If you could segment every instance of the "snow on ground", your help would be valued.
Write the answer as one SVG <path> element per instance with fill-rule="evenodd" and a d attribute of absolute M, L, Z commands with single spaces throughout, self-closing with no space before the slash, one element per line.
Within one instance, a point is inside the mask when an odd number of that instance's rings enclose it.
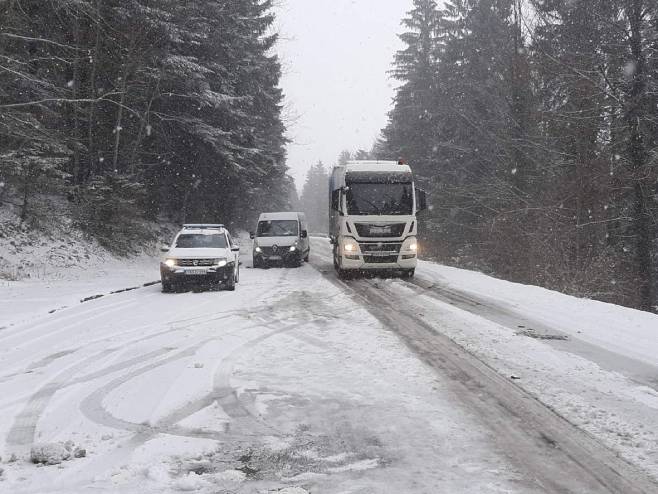
<path fill-rule="evenodd" d="M 537 287 L 511 283 L 478 273 L 421 261 L 417 276 L 429 289 L 423 293 L 403 282 L 393 281 L 395 292 L 405 293 L 426 319 L 434 322 L 436 328 L 482 359 L 500 372 L 515 379 L 517 383 L 573 423 L 597 437 L 634 464 L 640 465 L 658 480 L 658 316 L 620 306 L 574 297 Z M 462 295 L 473 295 L 485 308 L 473 308 L 474 314 L 432 297 L 430 292 L 434 286 Z M 493 308 L 518 317 L 518 325 L 502 324 L 489 320 L 487 307 Z M 543 340 L 534 334 L 533 322 L 548 332 L 549 339 Z M 567 335 L 567 339 L 552 340 L 550 333 Z M 642 375 L 636 374 L 635 369 L 642 369 Z"/>
<path fill-rule="evenodd" d="M 478 273 L 420 261 L 415 285 L 399 280 L 373 280 L 369 281 L 391 291 L 393 301 L 412 307 L 438 331 L 446 335 L 531 393 L 571 422 L 592 434 L 629 461 L 643 468 L 658 480 L 658 315 L 591 300 L 578 298 L 537 287 L 507 282 Z M 313 247 L 326 259 L 330 259 L 330 251 L 326 240 L 315 239 Z M 435 287 L 457 297 L 452 303 L 433 296 Z M 567 335 L 567 340 L 540 339 L 533 333 Z M 461 308 L 456 306 L 463 297 L 467 303 Z"/>
<path fill-rule="evenodd" d="M 288 493 L 516 493 L 544 492 L 511 461 L 502 446 L 469 410 L 462 407 L 448 380 L 426 366 L 359 304 L 310 265 L 297 269 L 252 270 L 246 258 L 236 292 L 199 290 L 165 295 L 155 285 L 79 303 L 82 298 L 158 279 L 157 259 L 143 258 L 57 280 L 8 282 L 0 289 L 0 471 L 0 491 L 21 494 L 102 492 L 143 494 L 177 492 Z M 392 304 L 407 303 L 434 326 L 506 376 L 515 375 L 517 384 L 633 462 L 658 475 L 658 393 L 573 352 L 567 340 L 562 347 L 523 335 L 520 328 L 496 323 L 436 299 L 426 290 L 399 280 L 369 280 L 390 291 Z M 651 315 L 523 286 L 423 262 L 418 270 L 419 280 L 486 298 L 493 308 L 522 311 L 524 319 L 540 319 L 575 337 L 584 331 L 607 350 L 646 361 Z M 56 465 L 36 466 L 29 461 L 34 444 L 56 453 L 68 444 L 85 451 L 85 457 L 67 459 Z M 626 325 L 624 345 L 614 346 L 615 320 Z M 327 249 L 313 241 L 317 251 L 326 256 Z M 63 304 L 68 308 L 49 313 Z"/>
<path fill-rule="evenodd" d="M 371 315 L 309 265 L 297 269 L 243 270 L 237 292 L 208 291 L 162 294 L 158 285 L 112 295 L 35 318 L 16 315 L 18 322 L 0 332 L 0 445 L 3 461 L 0 491 L 16 493 L 62 493 L 95 492 L 142 493 L 185 492 L 396 493 L 405 492 L 500 493 L 542 492 L 514 466 L 474 415 L 460 407 L 444 376 L 438 376 L 403 346 L 394 334 L 384 329 Z M 57 465 L 37 466 L 29 462 L 32 444 L 62 445 L 70 441 L 87 452 L 84 458 L 71 458 Z"/>
<path fill-rule="evenodd" d="M 534 286 L 512 283 L 487 276 L 481 273 L 448 267 L 432 263 L 422 262 L 418 270 L 421 277 L 426 277 L 447 287 L 487 298 L 500 306 L 508 308 L 522 315 L 541 322 L 570 336 L 603 348 L 617 355 L 621 355 L 652 365 L 658 365 L 658 315 L 631 309 L 607 303 L 565 295 L 557 292 Z"/>

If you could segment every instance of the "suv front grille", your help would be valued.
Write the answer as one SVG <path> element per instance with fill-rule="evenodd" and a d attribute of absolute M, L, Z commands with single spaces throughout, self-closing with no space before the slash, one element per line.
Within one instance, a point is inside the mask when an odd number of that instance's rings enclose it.
<path fill-rule="evenodd" d="M 375 256 L 369 255 L 363 255 L 363 259 L 365 263 L 397 263 L 398 259 L 398 255 Z"/>
<path fill-rule="evenodd" d="M 401 237 L 404 233 L 406 227 L 406 223 L 371 224 L 367 223 L 355 223 L 354 225 L 360 237 L 373 238 Z"/>
<path fill-rule="evenodd" d="M 177 259 L 177 266 L 188 267 L 204 267 L 213 266 L 215 263 L 215 259 Z"/>

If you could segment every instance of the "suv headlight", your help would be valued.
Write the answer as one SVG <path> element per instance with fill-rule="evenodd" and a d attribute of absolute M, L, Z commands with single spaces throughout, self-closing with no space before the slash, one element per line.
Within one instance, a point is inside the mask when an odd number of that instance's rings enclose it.
<path fill-rule="evenodd" d="M 165 265 L 170 268 L 174 268 L 176 265 L 177 264 L 177 260 L 172 258 L 169 258 L 164 261 L 164 263 Z"/>
<path fill-rule="evenodd" d="M 227 265 L 227 259 L 221 258 L 223 259 L 216 259 L 215 262 L 218 267 L 223 267 Z"/>

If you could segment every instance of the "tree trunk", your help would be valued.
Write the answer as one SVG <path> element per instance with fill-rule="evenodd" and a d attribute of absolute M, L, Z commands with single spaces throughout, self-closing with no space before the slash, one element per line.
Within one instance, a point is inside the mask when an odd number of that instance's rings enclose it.
<path fill-rule="evenodd" d="M 647 86 L 646 63 L 642 47 L 643 0 L 627 0 L 626 7 L 626 14 L 629 21 L 630 33 L 629 43 L 634 71 L 631 83 L 627 113 L 627 117 L 629 128 L 629 155 L 634 183 L 633 230 L 636 243 L 635 254 L 635 264 L 639 295 L 639 308 L 650 312 L 653 307 L 653 281 L 654 271 L 652 255 L 652 225 L 650 213 L 648 206 L 649 200 L 648 194 L 652 184 L 648 183 L 644 177 L 649 175 L 644 173 L 647 165 L 647 155 L 642 126 L 642 121 L 647 118 Z"/>

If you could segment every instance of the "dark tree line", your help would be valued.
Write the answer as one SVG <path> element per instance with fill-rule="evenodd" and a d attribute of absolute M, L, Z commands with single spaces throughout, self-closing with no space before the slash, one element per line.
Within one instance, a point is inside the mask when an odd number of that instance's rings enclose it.
<path fill-rule="evenodd" d="M 237 225 L 251 219 L 261 209 L 285 209 L 294 185 L 286 173 L 279 62 L 272 49 L 278 38 L 273 33 L 272 0 L 198 0 L 190 3 L 173 0 L 0 0 L 0 208 L 13 203 L 24 220 L 37 213 L 37 200 L 45 196 L 66 196 L 77 223 L 106 242 L 137 228 L 140 219 L 166 216 L 179 221 L 228 221 Z"/>
<path fill-rule="evenodd" d="M 393 74 L 400 82 L 389 123 L 374 151 L 380 158 L 406 157 L 431 195 L 433 209 L 425 221 L 426 244 L 433 255 L 453 263 L 476 266 L 519 281 L 530 282 L 649 310 L 658 306 L 658 249 L 657 230 L 658 198 L 658 2 L 646 0 L 450 0 L 440 7 L 435 0 L 414 0 L 414 8 L 403 21 L 405 48 L 396 55 Z"/>

